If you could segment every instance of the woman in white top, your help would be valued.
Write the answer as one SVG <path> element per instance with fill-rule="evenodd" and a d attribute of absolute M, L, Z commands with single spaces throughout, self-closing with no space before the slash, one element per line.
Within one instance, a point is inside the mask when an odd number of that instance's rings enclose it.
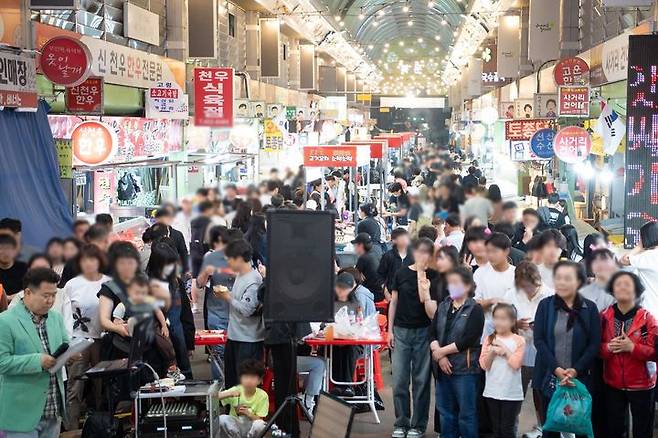
<path fill-rule="evenodd" d="M 514 306 L 517 311 L 517 326 L 519 333 L 525 340 L 525 348 L 521 372 L 523 393 L 524 397 L 532 377 L 537 352 L 534 343 L 533 336 L 534 320 L 539 302 L 545 298 L 554 294 L 553 290 L 546 287 L 543 283 L 536 265 L 529 261 L 523 261 L 516 266 L 514 283 L 515 287 L 508 290 L 502 301 Z M 541 436 L 542 413 L 541 404 L 542 400 L 541 393 L 537 390 L 533 390 L 533 403 L 535 408 L 537 423 L 533 430 L 536 436 Z"/>
<path fill-rule="evenodd" d="M 656 318 L 658 318 L 658 222 L 650 222 L 643 225 L 640 230 L 640 244 L 629 253 L 623 256 L 620 261 L 622 265 L 629 266 L 635 268 L 646 289 L 642 297 L 642 307 L 646 308 Z"/>
<path fill-rule="evenodd" d="M 65 424 L 67 430 L 74 430 L 79 428 L 79 422 L 84 393 L 85 381 L 76 378 L 82 375 L 90 368 L 99 362 L 101 342 L 100 340 L 102 331 L 99 324 L 98 314 L 99 310 L 99 299 L 97 295 L 101 288 L 102 284 L 111 279 L 102 273 L 105 267 L 105 255 L 96 245 L 87 245 L 81 248 L 77 261 L 78 270 L 81 274 L 68 281 L 64 288 L 64 292 L 70 303 L 70 308 L 73 314 L 73 327 L 72 342 L 82 338 L 93 339 L 94 343 L 91 347 L 84 351 L 79 359 L 73 361 L 68 368 L 70 378 L 67 388 L 67 416 Z M 100 381 L 98 384 L 94 383 L 95 396 L 93 400 L 100 401 Z"/>
<path fill-rule="evenodd" d="M 69 301 L 62 289 L 58 289 L 52 309 L 58 312 L 62 315 L 65 328 L 66 328 L 69 338 L 72 334 L 73 320 Z M 41 268 L 47 268 L 52 269 L 52 265 L 50 259 L 44 254 L 39 253 L 32 255 L 28 262 L 28 269 Z M 22 290 L 14 295 L 14 296 L 8 307 L 10 308 L 16 305 L 24 297 L 24 291 Z"/>
<path fill-rule="evenodd" d="M 488 407 L 494 438 L 508 438 L 517 436 L 517 421 L 524 398 L 522 384 L 521 374 L 525 345 L 525 339 L 516 333 L 516 309 L 511 304 L 499 303 L 493 309 L 493 318 L 494 332 L 487 337 L 482 347 L 482 352 L 479 359 L 480 365 L 486 372 L 486 382 L 483 394 Z"/>

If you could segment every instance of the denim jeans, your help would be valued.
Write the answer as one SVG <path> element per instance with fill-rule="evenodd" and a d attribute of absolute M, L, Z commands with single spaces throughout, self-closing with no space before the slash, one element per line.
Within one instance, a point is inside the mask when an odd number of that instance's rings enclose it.
<path fill-rule="evenodd" d="M 310 356 L 297 356 L 297 371 L 301 373 L 307 372 L 308 376 L 305 382 L 305 394 L 315 396 L 319 395 L 323 382 L 325 371 L 325 363 L 322 358 Z"/>
<path fill-rule="evenodd" d="M 429 327 L 417 328 L 404 328 L 395 326 L 393 333 L 395 342 L 392 354 L 393 388 L 394 405 L 396 418 L 395 427 L 420 429 L 423 433 L 426 429 L 429 415 L 431 383 L 429 337 Z M 410 382 L 412 383 L 413 397 L 413 417 L 410 403 L 411 399 L 410 388 Z"/>
<path fill-rule="evenodd" d="M 0 431 L 0 437 L 5 438 L 58 438 L 60 434 L 61 418 L 41 418 L 35 429 L 33 431 L 27 432 Z"/>
<path fill-rule="evenodd" d="M 441 438 L 478 438 L 478 417 L 477 412 L 478 384 L 479 374 L 455 375 L 446 375 L 440 371 L 436 384 L 436 401 L 439 407 L 441 428 Z"/>

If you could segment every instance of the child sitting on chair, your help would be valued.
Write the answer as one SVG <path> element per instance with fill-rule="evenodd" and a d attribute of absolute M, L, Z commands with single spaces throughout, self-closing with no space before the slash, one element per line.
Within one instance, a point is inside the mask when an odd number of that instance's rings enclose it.
<path fill-rule="evenodd" d="M 240 384 L 219 393 L 218 397 L 223 406 L 231 406 L 229 415 L 221 415 L 219 419 L 219 436 L 229 438 L 257 438 L 266 426 L 264 419 L 268 414 L 269 408 L 268 394 L 258 387 L 262 382 L 265 372 L 263 363 L 253 359 L 248 359 L 241 363 L 239 367 Z"/>
<path fill-rule="evenodd" d="M 143 275 L 138 275 L 127 285 L 127 306 L 122 302 L 118 304 L 113 313 L 113 319 L 115 323 L 121 323 L 128 324 L 128 330 L 132 335 L 132 326 L 129 320 L 133 314 L 132 307 L 150 303 L 155 305 L 156 301 L 149 293 L 149 280 Z M 158 308 L 154 308 L 154 316 L 160 326 L 160 330 L 155 330 L 155 345 L 167 366 L 167 376 L 177 381 L 184 379 L 177 365 L 174 347 L 170 338 L 166 319 L 162 310 Z"/>

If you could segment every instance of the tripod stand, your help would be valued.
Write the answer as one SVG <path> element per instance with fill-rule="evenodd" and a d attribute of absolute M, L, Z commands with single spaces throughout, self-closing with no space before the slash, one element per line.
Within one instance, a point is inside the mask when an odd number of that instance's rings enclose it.
<path fill-rule="evenodd" d="M 296 417 L 297 413 L 297 407 L 301 408 L 302 413 L 311 424 L 313 421 L 313 417 L 304 404 L 301 398 L 296 395 L 288 395 L 283 402 L 278 408 L 274 414 L 269 420 L 258 438 L 263 438 L 269 430 L 270 431 L 275 422 L 287 412 L 289 418 L 294 420 L 291 421 L 297 421 Z M 296 349 L 296 342 L 293 336 L 289 341 L 290 363 L 290 369 L 288 394 L 296 394 L 296 381 L 297 377 L 296 368 L 297 370 L 296 363 L 297 358 Z"/>

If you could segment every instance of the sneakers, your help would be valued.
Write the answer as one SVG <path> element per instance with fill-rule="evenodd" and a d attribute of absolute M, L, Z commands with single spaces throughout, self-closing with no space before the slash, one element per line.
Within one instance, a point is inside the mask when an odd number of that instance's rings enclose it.
<path fill-rule="evenodd" d="M 169 369 L 167 373 L 167 377 L 173 379 L 176 384 L 180 381 L 185 380 L 185 376 L 181 373 L 179 368 L 176 367 L 176 368 Z"/>
<path fill-rule="evenodd" d="M 315 406 L 315 400 L 314 396 L 305 394 L 303 398 L 303 401 L 304 405 L 311 417 L 311 421 L 313 418 L 313 414 Z"/>
<path fill-rule="evenodd" d="M 541 427 L 537 426 L 535 426 L 532 430 L 526 433 L 521 437 L 525 438 L 541 438 L 543 434 Z"/>
<path fill-rule="evenodd" d="M 406 435 L 407 438 L 419 438 L 423 436 L 424 434 L 424 432 L 414 428 L 413 428 L 409 430 Z"/>
<path fill-rule="evenodd" d="M 395 428 L 391 436 L 391 438 L 405 438 L 407 435 L 407 431 L 403 428 L 397 427 L 399 428 Z"/>

